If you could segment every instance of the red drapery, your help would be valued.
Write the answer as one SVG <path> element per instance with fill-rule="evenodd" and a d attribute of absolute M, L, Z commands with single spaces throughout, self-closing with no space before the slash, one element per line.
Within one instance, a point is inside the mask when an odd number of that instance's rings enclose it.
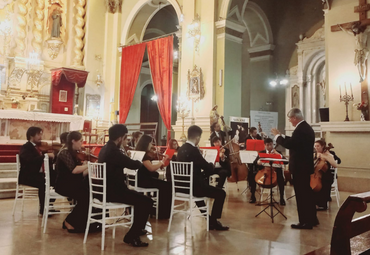
<path fill-rule="evenodd" d="M 146 45 L 147 44 L 143 43 L 132 46 L 129 46 L 122 49 L 121 68 L 120 94 L 120 107 L 119 114 L 120 118 L 119 123 L 125 123 L 133 100 L 139 76 L 142 64 L 144 54 Z"/>
<path fill-rule="evenodd" d="M 173 35 L 168 37 L 159 39 L 151 41 L 147 43 L 147 49 L 154 90 L 154 91 L 157 96 L 157 102 L 160 114 L 167 129 L 167 142 L 171 137 L 171 125 L 172 91 L 172 82 L 173 60 Z"/>
<path fill-rule="evenodd" d="M 61 68 L 51 69 L 52 85 L 56 86 L 60 83 L 62 75 L 63 76 L 64 76 L 68 82 L 73 83 L 77 83 L 78 88 L 84 87 L 85 83 L 86 83 L 87 77 L 89 72 L 81 70 L 72 69 L 62 67 L 64 68 Z"/>

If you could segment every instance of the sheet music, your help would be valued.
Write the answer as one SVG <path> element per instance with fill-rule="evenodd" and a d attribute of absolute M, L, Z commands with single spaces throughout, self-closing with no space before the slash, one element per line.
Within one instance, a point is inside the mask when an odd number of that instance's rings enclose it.
<path fill-rule="evenodd" d="M 204 158 L 207 162 L 215 164 L 215 163 L 217 156 L 218 150 L 212 149 L 203 149 L 203 156 Z"/>
<path fill-rule="evenodd" d="M 254 161 L 258 155 L 258 152 L 256 151 L 246 151 L 242 150 L 244 151 L 239 151 L 240 157 L 242 163 L 253 164 Z"/>
<path fill-rule="evenodd" d="M 137 160 L 141 162 L 142 162 L 143 156 L 144 158 L 145 152 L 143 151 L 130 151 L 131 155 L 131 159 L 133 160 Z"/>

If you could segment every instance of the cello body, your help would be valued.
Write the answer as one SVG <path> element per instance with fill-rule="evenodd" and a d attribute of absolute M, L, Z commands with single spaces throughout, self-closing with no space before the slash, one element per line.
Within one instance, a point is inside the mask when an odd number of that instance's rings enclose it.
<path fill-rule="evenodd" d="M 230 154 L 229 153 L 231 171 L 231 175 L 228 179 L 228 182 L 235 182 L 242 181 L 246 180 L 246 179 L 248 175 L 248 169 L 246 165 L 246 164 L 241 163 L 240 155 L 239 152 L 240 148 L 238 144 L 233 141 L 231 141 L 228 146 L 229 146 Z"/>
<path fill-rule="evenodd" d="M 258 172 L 255 177 L 255 180 L 258 185 L 264 188 L 272 188 L 276 186 L 277 184 L 277 175 L 275 169 L 267 166 L 265 166 L 264 169 L 263 169 L 259 171 Z"/>
<path fill-rule="evenodd" d="M 328 166 L 326 161 L 321 159 L 317 159 L 314 165 L 314 172 L 310 177 L 310 185 L 313 191 L 318 192 L 322 189 L 322 175 L 328 170 Z"/>

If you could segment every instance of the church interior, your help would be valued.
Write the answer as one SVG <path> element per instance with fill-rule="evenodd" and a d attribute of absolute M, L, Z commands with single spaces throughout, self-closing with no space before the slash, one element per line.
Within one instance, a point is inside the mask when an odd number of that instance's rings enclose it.
<path fill-rule="evenodd" d="M 370 132 L 368 66 L 370 23 L 370 1 L 363 0 L 69 0 L 0 0 L 0 208 L 0 254 L 215 254 L 361 254 L 370 248 L 370 214 L 366 210 L 370 197 L 370 163 L 366 162 Z M 87 242 L 83 243 L 84 233 L 70 234 L 61 228 L 65 215 L 47 216 L 47 231 L 41 226 L 44 218 L 37 216 L 38 200 L 18 199 L 18 155 L 22 145 L 28 141 L 27 129 L 33 125 L 43 129 L 42 141 L 52 145 L 61 143 L 59 136 L 64 132 L 81 131 L 85 148 L 96 157 L 109 139 L 108 129 L 115 124 L 127 125 L 129 140 L 134 140 L 134 132 L 151 135 L 158 151 L 164 154 L 172 138 L 181 146 L 186 143 L 188 128 L 194 124 L 203 130 L 198 146 L 203 151 L 212 147 L 212 124 L 219 124 L 233 140 L 238 139 L 241 153 L 247 130 L 254 126 L 262 137 L 276 139 L 270 129 L 275 128 L 285 135 L 293 135 L 295 128 L 287 114 L 293 108 L 299 108 L 315 134 L 315 140 L 324 140 L 341 160 L 335 170 L 330 201 L 323 211 L 316 212 L 320 224 L 311 230 L 291 228 L 291 224 L 298 222 L 297 204 L 288 164 L 283 171 L 285 182 L 284 206 L 278 202 L 279 187 L 269 188 L 257 187 L 257 203 L 251 203 L 250 185 L 246 178 L 238 181 L 227 181 L 223 188 L 227 192 L 221 222 L 231 228 L 227 231 L 206 230 L 205 219 L 175 216 L 168 233 L 168 221 L 150 216 L 146 226 L 148 234 L 141 239 L 150 244 L 145 248 L 136 248 L 121 242 L 128 229 L 118 227 L 114 237 L 110 228 L 105 231 L 105 249 L 101 251 L 102 232 L 89 234 Z M 289 150 L 276 143 L 276 149 L 289 159 Z M 159 178 L 167 179 L 162 170 L 158 170 Z M 268 202 L 274 196 L 277 203 Z M 267 206 L 268 210 L 257 216 Z"/>

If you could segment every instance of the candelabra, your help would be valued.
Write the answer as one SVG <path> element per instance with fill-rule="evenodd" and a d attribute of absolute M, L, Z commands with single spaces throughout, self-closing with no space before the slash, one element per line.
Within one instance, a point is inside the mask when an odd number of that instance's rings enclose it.
<path fill-rule="evenodd" d="M 41 71 L 42 65 L 41 66 L 41 61 L 39 58 L 39 54 L 36 52 L 34 51 L 29 53 L 29 57 L 30 58 L 26 59 L 26 73 L 30 76 L 37 76 L 37 74 Z M 37 83 L 35 83 L 32 79 L 30 80 L 31 90 L 27 97 L 35 97 L 34 91 L 33 91 L 35 84 L 37 87 Z"/>
<path fill-rule="evenodd" d="M 178 116 L 182 118 L 182 134 L 180 138 L 181 140 L 185 142 L 186 140 L 186 136 L 184 132 L 185 125 L 184 124 L 184 119 L 189 116 L 190 110 L 190 102 L 186 97 L 182 96 L 178 98 L 176 108 Z"/>
<path fill-rule="evenodd" d="M 341 94 L 341 87 L 339 87 L 340 93 L 340 102 L 344 102 L 346 107 L 346 119 L 343 121 L 349 121 L 348 112 L 348 108 L 349 102 L 353 101 L 354 100 L 352 88 L 352 85 L 350 84 L 351 95 L 347 94 L 346 86 L 346 82 L 344 85 L 345 92 L 343 96 Z"/>

